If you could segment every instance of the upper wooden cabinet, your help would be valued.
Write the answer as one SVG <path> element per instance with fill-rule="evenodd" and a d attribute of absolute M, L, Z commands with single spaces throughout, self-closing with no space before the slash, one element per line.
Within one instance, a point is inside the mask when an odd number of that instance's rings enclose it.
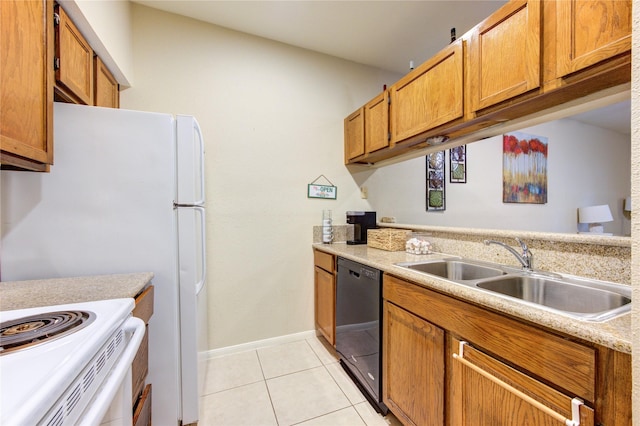
<path fill-rule="evenodd" d="M 94 56 L 94 105 L 104 107 L 119 108 L 119 86 L 117 81 L 109 70 L 98 56 Z"/>
<path fill-rule="evenodd" d="M 3 169 L 14 169 L 36 171 L 48 171 L 53 162 L 53 100 L 93 105 L 119 107 L 118 82 L 97 57 L 94 76 L 94 55 L 91 48 L 64 11 L 51 0 L 1 0 L 0 5 L 0 106 L 0 164 Z M 96 95 L 94 104 L 94 90 Z"/>
<path fill-rule="evenodd" d="M 362 160 L 366 161 L 370 154 L 382 151 L 390 146 L 389 125 L 389 93 L 385 90 L 360 108 L 348 116 L 345 120 L 345 163 L 348 164 Z"/>
<path fill-rule="evenodd" d="M 539 87 L 541 80 L 541 9 L 539 0 L 513 1 L 506 4 L 472 31 L 470 38 L 468 75 L 469 75 L 471 110 L 476 111 L 496 104 Z"/>
<path fill-rule="evenodd" d="M 631 0 L 621 0 L 597 1 L 591 0 L 563 0 L 555 3 L 557 18 L 557 38 L 557 72 L 559 77 L 578 71 L 620 54 L 630 51 L 632 23 L 631 16 Z"/>
<path fill-rule="evenodd" d="M 390 86 L 389 125 L 391 139 L 387 147 L 371 152 L 363 142 L 357 155 L 346 156 L 346 163 L 370 164 L 401 155 L 406 159 L 426 154 L 437 136 L 451 139 L 441 149 L 472 140 L 475 132 L 482 132 L 476 140 L 500 134 L 500 124 L 516 120 L 525 121 L 530 117 L 539 118 L 561 106 L 585 98 L 595 102 L 599 92 L 608 95 L 626 90 L 631 79 L 631 0 L 566 0 L 560 1 L 528 0 L 512 0 L 449 46 Z"/>
<path fill-rule="evenodd" d="M 391 143 L 398 143 L 415 135 L 451 121 L 463 117 L 463 45 L 463 40 L 458 40 L 412 71 L 396 83 L 390 87 L 391 109 Z"/>
<path fill-rule="evenodd" d="M 389 103 L 388 92 L 384 91 L 369 102 L 364 106 L 365 140 L 365 153 L 370 153 L 385 148 L 389 147 Z"/>
<path fill-rule="evenodd" d="M 93 50 L 77 28 L 61 7 L 56 6 L 55 45 L 55 61 L 56 69 L 55 73 L 57 85 L 57 94 L 67 101 L 89 105 L 93 105 L 94 78 L 93 67 Z"/>
<path fill-rule="evenodd" d="M 364 111 L 364 107 L 362 107 L 357 110 L 344 119 L 344 134 L 345 156 L 345 163 L 349 163 L 353 159 L 364 154 L 365 150 L 365 138 Z"/>
<path fill-rule="evenodd" d="M 16 167 L 29 170 L 46 171 L 53 160 L 53 23 L 51 17 L 53 13 L 53 2 L 46 0 L 39 1 L 1 0 L 0 5 L 0 106 L 0 161 L 3 168 Z"/>
<path fill-rule="evenodd" d="M 383 389 L 384 401 L 392 412 L 405 424 L 422 425 L 508 426 L 515 425 L 561 425 L 547 413 L 555 412 L 564 417 L 572 418 L 571 402 L 574 397 L 585 402 L 580 409 L 581 424 L 629 425 L 631 421 L 631 356 L 608 348 L 579 341 L 506 316 L 395 277 L 385 274 L 383 285 L 384 310 L 383 321 Z M 460 341 L 466 342 L 461 350 Z"/>

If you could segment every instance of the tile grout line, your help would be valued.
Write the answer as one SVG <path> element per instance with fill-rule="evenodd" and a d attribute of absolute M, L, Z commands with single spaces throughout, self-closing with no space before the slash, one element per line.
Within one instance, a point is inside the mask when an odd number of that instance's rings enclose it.
<path fill-rule="evenodd" d="M 263 378 L 263 382 L 268 394 L 271 407 L 276 423 L 279 426 L 280 424 L 274 405 L 270 390 L 269 389 L 263 367 L 258 350 L 257 349 L 255 350 L 256 354 Z"/>

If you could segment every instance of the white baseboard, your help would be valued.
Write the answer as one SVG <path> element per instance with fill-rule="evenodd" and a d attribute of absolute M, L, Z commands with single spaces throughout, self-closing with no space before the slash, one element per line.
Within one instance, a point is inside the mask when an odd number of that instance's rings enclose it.
<path fill-rule="evenodd" d="M 265 339 L 211 350 L 205 352 L 200 354 L 201 359 L 209 359 L 231 354 L 249 351 L 250 350 L 255 350 L 260 348 L 282 344 L 306 339 L 317 336 L 315 330 L 311 330 L 302 332 Z"/>

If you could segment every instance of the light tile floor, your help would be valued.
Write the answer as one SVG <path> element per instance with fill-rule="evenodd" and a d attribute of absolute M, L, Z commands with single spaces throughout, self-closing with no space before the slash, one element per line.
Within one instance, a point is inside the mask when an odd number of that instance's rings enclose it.
<path fill-rule="evenodd" d="M 384 418 L 374 410 L 344 371 L 330 350 L 317 337 L 215 358 L 208 361 L 204 395 L 201 399 L 200 426 L 286 426 L 293 425 L 316 426 L 400 426 L 400 422 L 390 413 Z"/>

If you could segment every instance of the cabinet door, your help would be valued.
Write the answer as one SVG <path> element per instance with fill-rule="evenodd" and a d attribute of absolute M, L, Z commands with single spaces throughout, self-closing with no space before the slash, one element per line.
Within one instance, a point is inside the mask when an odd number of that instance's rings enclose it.
<path fill-rule="evenodd" d="M 562 419 L 572 419 L 572 398 L 534 379 L 465 344 L 462 357 L 455 357 L 452 367 L 450 396 L 451 394 L 450 411 L 452 424 L 464 426 L 479 426 L 483 425 L 500 426 L 525 425 L 548 426 L 560 426 L 566 423 Z M 584 426 L 594 425 L 594 410 L 582 404 L 579 409 L 580 417 L 580 424 Z M 453 339 L 454 347 L 458 348 L 457 341 Z"/>
<path fill-rule="evenodd" d="M 64 95 L 71 95 L 69 100 L 93 106 L 93 50 L 74 24 L 61 7 L 57 6 L 56 10 L 59 17 L 56 34 L 56 81 L 65 91 Z"/>
<path fill-rule="evenodd" d="M 388 93 L 389 92 L 385 91 L 369 102 L 364 106 L 365 138 L 365 152 L 370 153 L 385 148 L 389 146 L 389 116 Z"/>
<path fill-rule="evenodd" d="M 118 108 L 119 106 L 119 96 L 118 83 L 109 70 L 98 56 L 94 56 L 94 105 L 103 107 Z"/>
<path fill-rule="evenodd" d="M 471 35 L 469 50 L 469 68 L 471 111 L 477 111 L 539 87 L 540 83 L 540 64 L 541 42 L 540 34 L 541 22 L 541 10 L 539 0 L 510 1 L 474 29 Z"/>
<path fill-rule="evenodd" d="M 391 104 L 391 123 L 392 143 L 396 143 L 463 116 L 463 40 L 458 40 L 405 76 L 390 88 Z"/>
<path fill-rule="evenodd" d="M 614 56 L 631 50 L 631 33 L 632 25 L 630 0 L 611 0 L 607 1 L 583 0 L 565 0 L 556 3 L 557 13 L 557 57 L 558 77 L 563 76 L 587 67 Z"/>
<path fill-rule="evenodd" d="M 344 129 L 345 163 L 349 163 L 353 159 L 365 153 L 365 142 L 364 137 L 365 133 L 364 122 L 364 108 L 362 107 L 344 119 Z"/>
<path fill-rule="evenodd" d="M 445 349 L 444 330 L 386 301 L 384 301 L 383 314 L 383 401 L 403 423 L 424 426 L 442 426 L 444 422 L 444 380 L 445 374 L 444 365 Z"/>
<path fill-rule="evenodd" d="M 315 317 L 317 330 L 320 331 L 330 344 L 335 345 L 335 276 L 316 266 L 314 269 L 315 295 Z"/>
<path fill-rule="evenodd" d="M 0 146 L 2 150 L 1 163 L 27 169 L 45 171 L 53 161 L 53 71 L 51 65 L 53 61 L 53 1 L 19 1 L 1 0 L 0 5 L 0 25 L 2 32 L 0 39 L 0 106 Z"/>

